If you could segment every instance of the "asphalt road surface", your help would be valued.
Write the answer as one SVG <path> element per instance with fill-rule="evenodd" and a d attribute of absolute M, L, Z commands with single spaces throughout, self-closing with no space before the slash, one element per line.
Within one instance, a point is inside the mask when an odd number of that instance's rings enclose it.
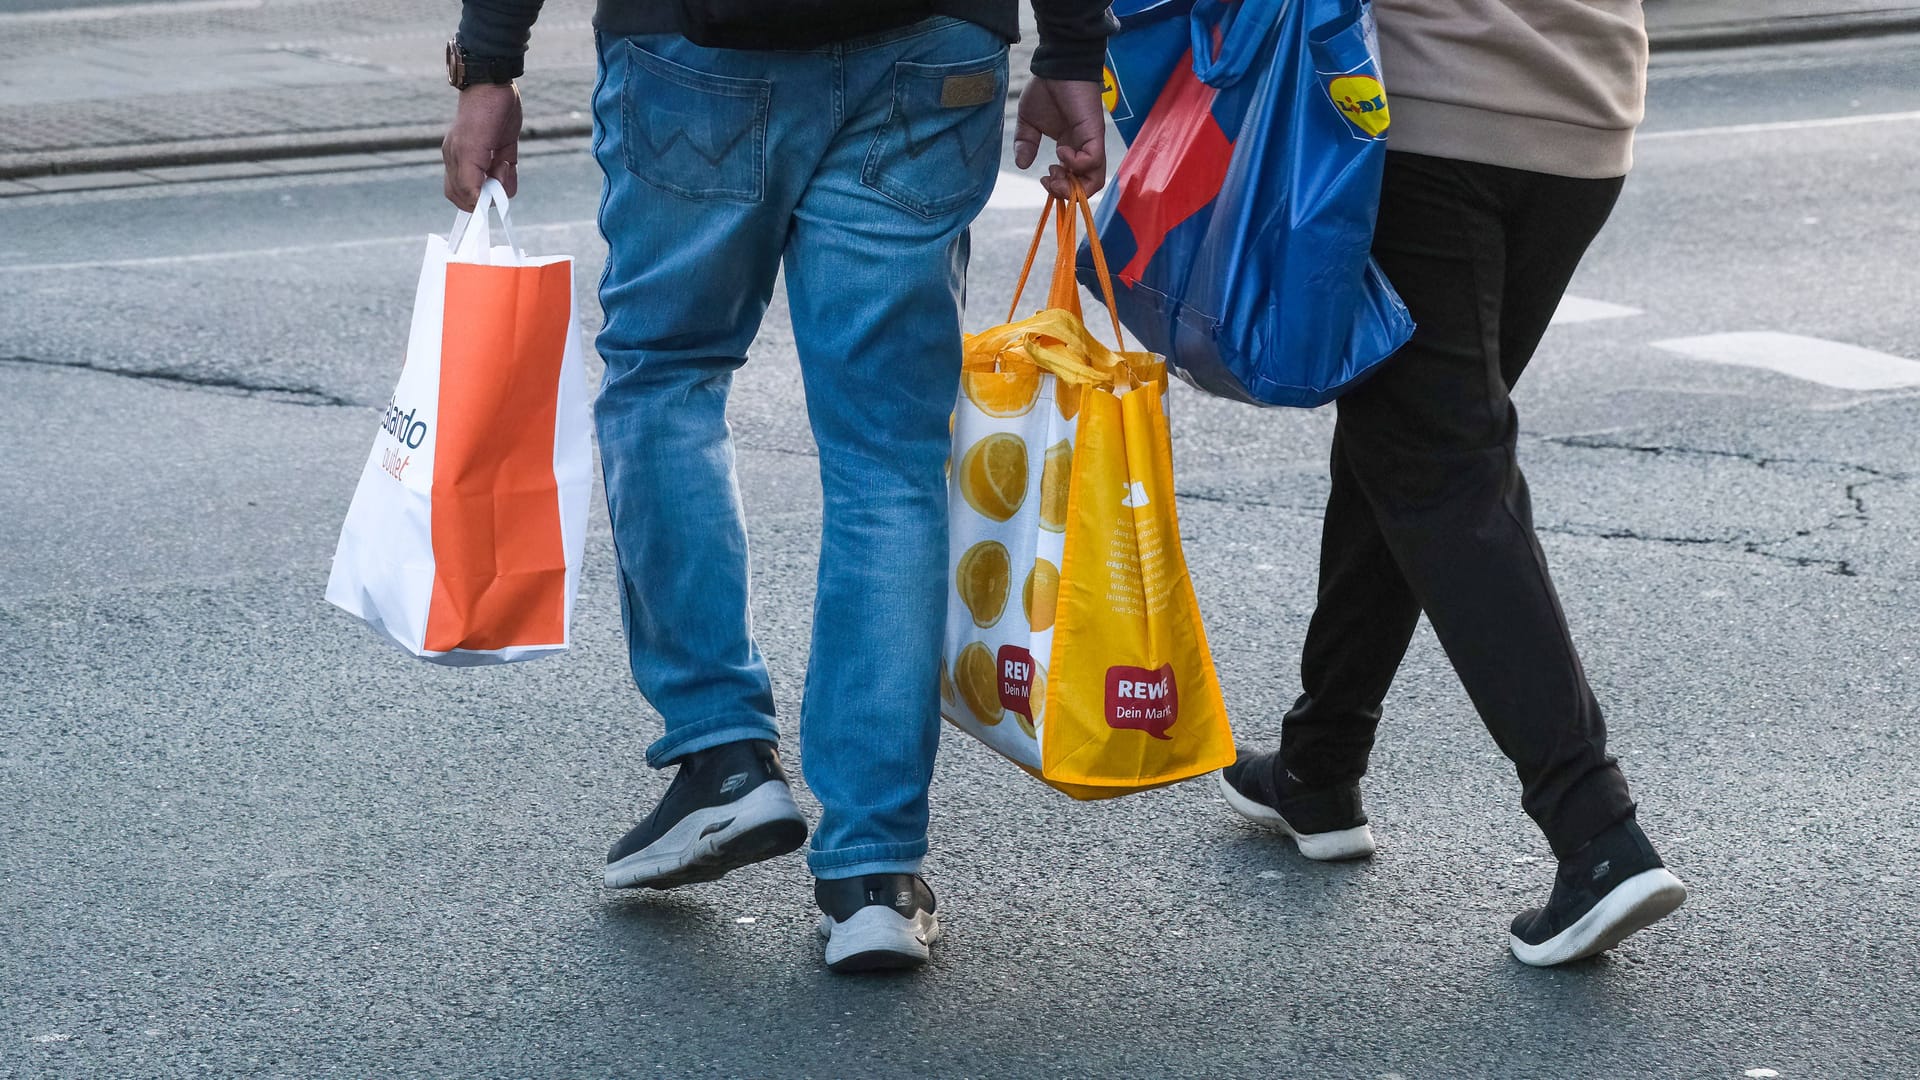
<path fill-rule="evenodd" d="M 1542 537 L 1647 829 L 1694 892 L 1677 915 L 1593 963 L 1537 972 L 1506 954 L 1506 921 L 1549 889 L 1549 852 L 1517 805 L 1517 785 L 1424 629 L 1395 688 L 1366 794 L 1382 851 L 1364 865 L 1314 865 L 1231 817 L 1205 782 L 1092 806 L 1069 803 L 958 735 L 946 741 L 935 785 L 933 880 L 949 932 L 930 971 L 901 978 L 839 979 L 822 970 L 803 864 L 794 856 L 670 894 L 607 895 L 598 884 L 604 849 L 665 786 L 641 761 L 659 723 L 627 682 L 604 514 L 596 510 L 572 655 L 503 669 L 448 671 L 405 660 L 320 598 L 336 531 L 399 364 L 422 236 L 449 224 L 434 167 L 13 199 L 0 205 L 0 1076 L 374 1075 L 1896 1077 L 1920 1071 L 1920 448 L 1920 270 L 1920 41 L 1660 57 L 1637 171 L 1518 396 Z M 1188 552 L 1241 737 L 1276 741 L 1310 607 L 1330 414 L 1249 410 L 1179 389 L 1172 404 Z M 819 494 L 785 308 L 776 306 L 733 400 L 755 556 L 756 615 L 790 743 L 807 649 Z M 575 152 L 526 159 L 515 218 L 530 249 L 578 255 L 584 322 L 595 328 L 597 169 Z M 970 325 L 998 322 L 1034 215 L 1030 188 L 1009 181 L 977 227 Z"/>

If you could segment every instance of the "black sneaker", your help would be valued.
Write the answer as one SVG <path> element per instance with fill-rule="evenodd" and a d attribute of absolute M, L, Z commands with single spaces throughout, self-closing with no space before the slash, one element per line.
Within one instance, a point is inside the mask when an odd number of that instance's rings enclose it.
<path fill-rule="evenodd" d="M 818 931 L 826 938 L 825 957 L 830 970 L 839 973 L 904 969 L 922 966 L 929 958 L 929 947 L 940 936 L 933 893 L 920 875 L 902 873 L 839 879 L 816 879 L 815 900 L 824 913 Z"/>
<path fill-rule="evenodd" d="M 1526 910 L 1511 925 L 1510 947 L 1516 958 L 1532 966 L 1551 966 L 1600 953 L 1677 909 L 1687 896 L 1683 883 L 1667 869 L 1634 820 L 1630 818 L 1610 828 L 1572 856 L 1561 862 L 1547 907 Z"/>
<path fill-rule="evenodd" d="M 717 879 L 732 869 L 793 851 L 806 840 L 807 827 L 793 799 L 773 742 L 747 739 L 687 755 L 657 808 L 610 849 L 604 882 L 608 888 L 643 887 L 662 889 Z"/>
<path fill-rule="evenodd" d="M 1241 815 L 1293 838 L 1303 856 L 1314 860 L 1329 861 L 1363 858 L 1372 855 L 1376 847 L 1361 802 L 1357 783 L 1328 788 L 1310 788 L 1300 782 L 1281 765 L 1277 751 L 1257 755 L 1241 748 L 1238 759 L 1219 773 L 1219 787 L 1229 805 Z"/>

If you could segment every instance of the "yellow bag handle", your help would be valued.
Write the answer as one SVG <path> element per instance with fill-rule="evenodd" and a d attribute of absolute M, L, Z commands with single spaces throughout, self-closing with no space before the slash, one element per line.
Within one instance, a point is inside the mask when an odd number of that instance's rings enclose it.
<path fill-rule="evenodd" d="M 1088 232 L 1088 240 L 1101 292 L 1116 334 L 1117 352 L 1126 352 L 1126 343 L 1117 312 L 1117 305 L 1107 262 L 1095 228 L 1089 200 L 1078 177 L 1069 175 L 1072 199 L 1062 199 L 1051 194 L 1038 222 L 1009 310 L 1008 322 L 1012 323 L 1018 313 L 1020 300 L 1034 264 L 1050 217 L 1054 220 L 1057 243 L 1056 256 L 1049 290 L 1048 307 L 1064 310 L 1079 318 L 1081 314 L 1077 282 L 1072 270 L 1077 249 L 1074 215 L 1076 209 Z"/>

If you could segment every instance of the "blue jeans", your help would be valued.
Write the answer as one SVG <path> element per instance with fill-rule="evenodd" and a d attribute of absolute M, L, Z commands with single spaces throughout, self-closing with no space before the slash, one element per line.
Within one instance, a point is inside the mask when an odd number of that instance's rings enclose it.
<path fill-rule="evenodd" d="M 606 176 L 599 222 L 611 250 L 599 291 L 607 320 L 597 342 L 607 367 L 595 414 L 622 585 L 622 609 L 635 683 L 665 720 L 665 735 L 647 751 L 654 768 L 728 741 L 777 738 L 770 679 L 749 625 L 747 546 L 725 406 L 733 372 L 744 362 L 783 265 L 811 426 L 819 449 L 824 515 L 812 648 L 801 714 L 803 775 L 824 808 L 808 860 L 819 877 L 916 871 L 926 850 L 927 794 L 938 736 L 937 665 L 946 598 L 948 421 L 957 391 L 968 226 L 989 196 L 998 167 L 1007 72 L 1005 43 L 988 30 L 943 17 L 811 52 L 706 50 L 674 35 L 601 38 L 594 153 Z"/>

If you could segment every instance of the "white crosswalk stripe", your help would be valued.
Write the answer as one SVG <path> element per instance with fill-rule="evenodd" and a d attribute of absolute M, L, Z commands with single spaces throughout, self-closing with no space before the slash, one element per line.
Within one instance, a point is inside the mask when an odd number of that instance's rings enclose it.
<path fill-rule="evenodd" d="M 1920 387 L 1920 362 L 1840 342 L 1780 332 L 1746 331 L 1668 339 L 1654 342 L 1654 347 L 1706 362 L 1763 369 L 1838 389 L 1862 391 Z"/>
<path fill-rule="evenodd" d="M 987 203 L 987 209 L 1006 210 L 1035 210 L 1043 208 L 1047 202 L 1047 192 L 1040 186 L 1039 177 L 1044 174 L 1038 169 L 1029 174 L 1003 171 L 998 174 L 996 185 Z"/>
<path fill-rule="evenodd" d="M 1561 300 L 1551 320 L 1552 325 L 1570 324 L 1635 316 L 1643 314 L 1642 309 L 1572 295 L 1564 295 Z"/>

